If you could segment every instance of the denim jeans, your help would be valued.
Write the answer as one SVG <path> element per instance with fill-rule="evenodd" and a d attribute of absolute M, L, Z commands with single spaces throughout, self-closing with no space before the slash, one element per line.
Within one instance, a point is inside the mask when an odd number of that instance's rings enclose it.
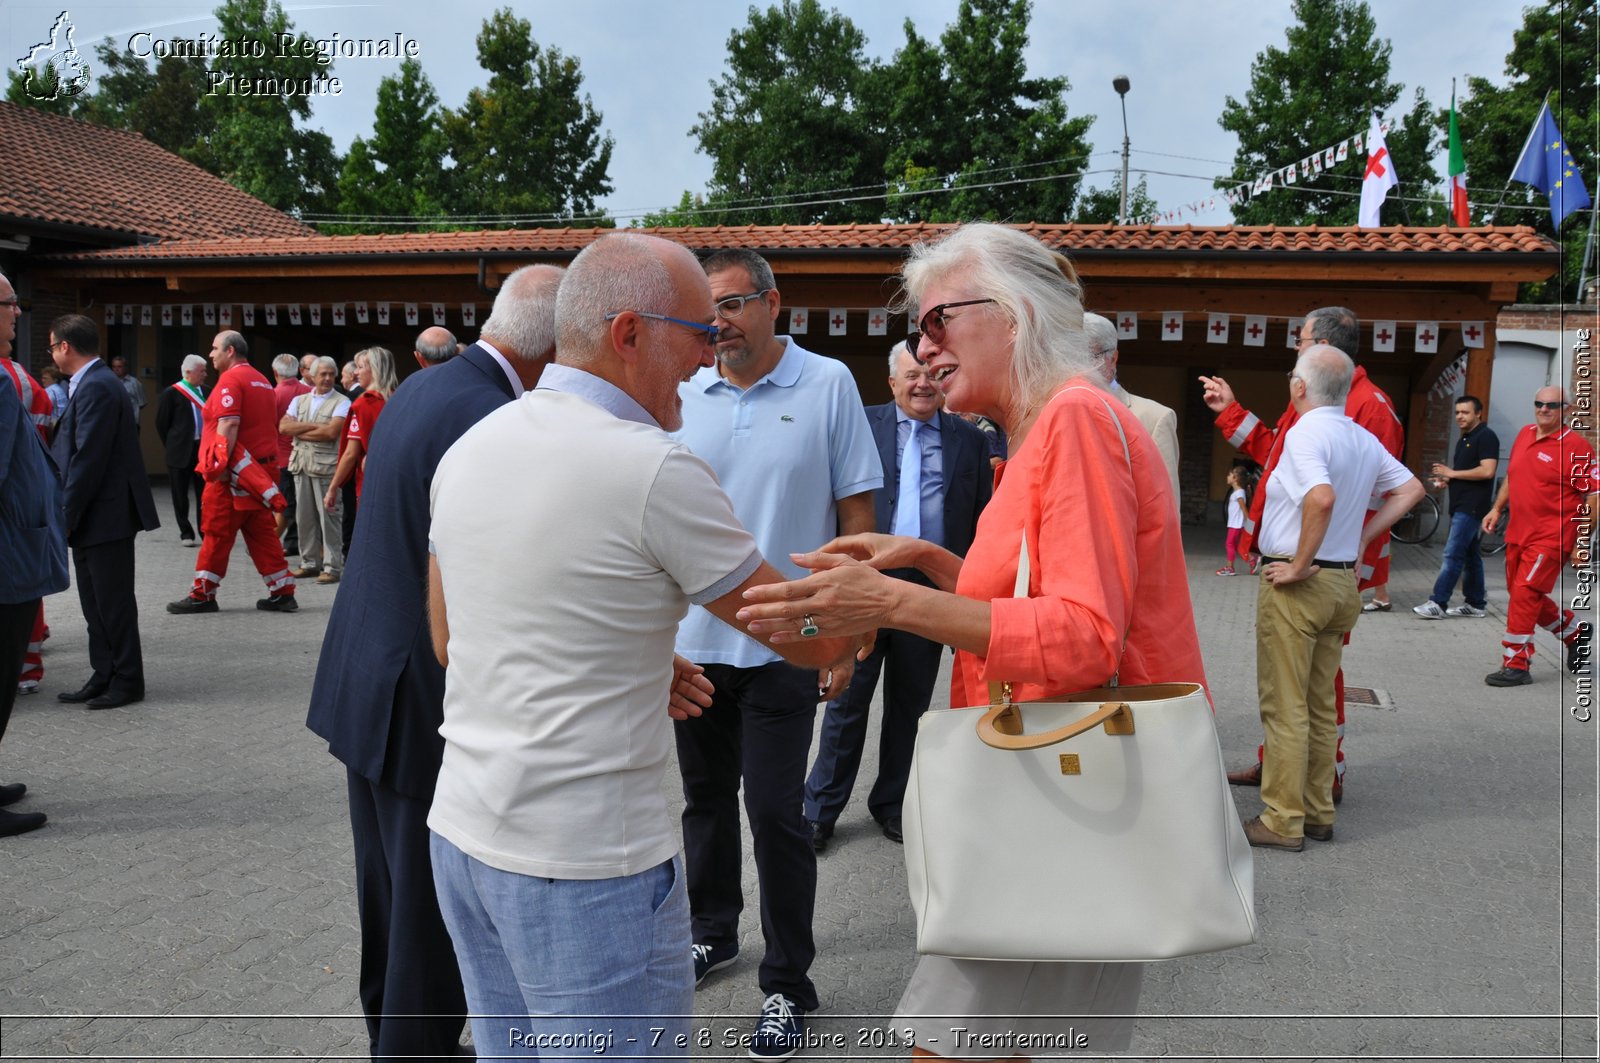
<path fill-rule="evenodd" d="M 431 835 L 431 855 L 440 906 L 460 964 L 478 1058 L 535 1057 L 564 1059 L 688 1057 L 694 991 L 687 893 L 678 857 L 633 876 L 594 880 L 548 879 L 498 870 L 471 857 L 436 833 Z"/>
<path fill-rule="evenodd" d="M 1486 591 L 1482 558 L 1478 548 L 1481 535 L 1481 521 L 1465 511 L 1459 511 L 1451 515 L 1451 524 L 1440 571 L 1430 598 L 1442 608 L 1447 606 L 1458 579 L 1462 579 L 1462 591 L 1466 603 L 1481 610 L 1486 606 Z"/>

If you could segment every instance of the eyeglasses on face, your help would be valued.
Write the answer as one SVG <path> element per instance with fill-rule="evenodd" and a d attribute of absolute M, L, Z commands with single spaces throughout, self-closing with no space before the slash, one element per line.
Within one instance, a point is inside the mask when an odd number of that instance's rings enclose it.
<path fill-rule="evenodd" d="M 611 321 L 623 313 L 631 312 L 640 317 L 681 325 L 701 333 L 706 343 L 713 345 L 718 341 L 719 331 L 717 326 L 678 318 L 658 313 L 642 311 L 614 311 L 605 315 L 603 320 Z"/>
<path fill-rule="evenodd" d="M 916 330 L 909 335 L 906 342 L 908 351 L 914 358 L 920 360 L 917 349 L 924 336 L 933 343 L 942 346 L 944 342 L 949 309 L 959 307 L 992 303 L 997 301 L 992 298 L 978 299 L 943 303 L 932 308 L 923 315 Z"/>
<path fill-rule="evenodd" d="M 1567 405 L 1564 401 L 1544 401 L 1534 400 L 1533 404 L 1536 409 L 1543 410 L 1557 410 L 1563 408 Z"/>
<path fill-rule="evenodd" d="M 22 310 L 22 304 L 20 300 L 15 297 L 4 299 L 0 299 L 0 307 L 7 307 Z"/>
<path fill-rule="evenodd" d="M 714 303 L 714 312 L 719 319 L 730 321 L 741 316 L 750 301 L 760 299 L 772 289 L 764 289 L 747 294 L 726 297 Z"/>

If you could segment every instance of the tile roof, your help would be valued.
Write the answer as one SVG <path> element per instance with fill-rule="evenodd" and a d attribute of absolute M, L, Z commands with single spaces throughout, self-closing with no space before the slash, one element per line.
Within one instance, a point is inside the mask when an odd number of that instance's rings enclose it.
<path fill-rule="evenodd" d="M 1344 227 L 1135 227 L 1108 225 L 1032 224 L 1017 226 L 1051 246 L 1074 254 L 1282 252 L 1320 254 L 1557 254 L 1558 246 L 1529 227 L 1456 229 L 1394 227 L 1379 229 Z M 562 228 L 335 236 L 295 236 L 280 238 L 189 239 L 49 257 L 61 263 L 160 261 L 169 263 L 251 259 L 369 258 L 402 255 L 437 257 L 568 254 L 581 250 L 601 234 L 615 230 Z M 942 224 L 839 225 L 710 227 L 630 230 L 662 235 L 699 251 L 740 246 L 775 253 L 811 251 L 865 252 L 902 249 L 939 237 L 954 226 Z"/>
<path fill-rule="evenodd" d="M 47 222 L 104 231 L 108 238 L 277 238 L 303 236 L 315 230 L 132 132 L 112 129 L 0 101 L 0 143 L 5 145 L 6 162 L 0 172 L 0 226 L 9 220 Z"/>

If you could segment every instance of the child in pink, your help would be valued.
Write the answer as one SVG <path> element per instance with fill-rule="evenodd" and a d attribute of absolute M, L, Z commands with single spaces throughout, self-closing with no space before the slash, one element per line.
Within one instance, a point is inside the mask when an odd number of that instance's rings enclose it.
<path fill-rule="evenodd" d="M 1217 576 L 1237 576 L 1235 564 L 1239 555 L 1238 544 L 1242 534 L 1248 508 L 1247 486 L 1249 477 L 1243 466 L 1236 465 L 1230 471 L 1226 480 L 1231 490 L 1227 503 L 1227 530 L 1225 542 L 1227 565 L 1215 571 Z M 1256 570 L 1256 560 L 1252 557 L 1246 557 L 1252 575 Z"/>

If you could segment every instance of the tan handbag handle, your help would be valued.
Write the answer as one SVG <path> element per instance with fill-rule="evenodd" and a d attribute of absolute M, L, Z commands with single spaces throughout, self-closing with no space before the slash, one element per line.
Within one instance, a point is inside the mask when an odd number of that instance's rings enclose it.
<path fill-rule="evenodd" d="M 1018 707 L 1010 703 L 991 705 L 977 725 L 977 734 L 981 741 L 993 748 L 1014 751 L 1040 749 L 1076 737 L 1103 724 L 1109 734 L 1134 734 L 1132 709 L 1126 702 L 1105 702 L 1095 711 L 1082 719 L 1052 731 L 1031 735 L 1003 733 L 996 725 L 1007 713 L 1017 711 Z M 1021 724 L 1019 719 L 1008 723 Z"/>

